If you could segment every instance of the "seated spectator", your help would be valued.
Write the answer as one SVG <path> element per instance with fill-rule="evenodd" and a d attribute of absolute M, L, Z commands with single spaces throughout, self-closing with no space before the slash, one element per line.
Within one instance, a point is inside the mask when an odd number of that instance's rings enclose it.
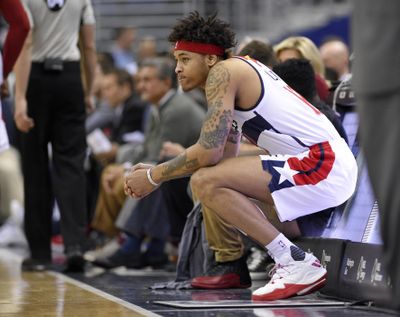
<path fill-rule="evenodd" d="M 113 145 L 110 150 L 105 152 L 95 153 L 95 157 L 102 165 L 106 165 L 115 161 L 119 146 L 130 141 L 128 135 L 133 132 L 140 132 L 141 135 L 144 130 L 145 123 L 145 114 L 147 107 L 147 103 L 143 102 L 135 93 L 133 79 L 131 75 L 125 71 L 116 69 L 106 74 L 105 73 L 102 84 L 102 96 L 107 103 L 113 110 L 113 116 L 109 122 L 105 122 L 99 127 L 108 132 L 108 136 Z M 96 116 L 95 112 L 90 116 Z"/>
<path fill-rule="evenodd" d="M 256 60 L 271 68 L 277 63 L 277 58 L 272 46 L 268 43 L 260 40 L 253 39 L 243 46 L 240 51 L 236 54 L 240 56 L 245 56 L 247 55 Z"/>
<path fill-rule="evenodd" d="M 157 55 L 157 44 L 156 39 L 152 36 L 145 36 L 138 42 L 137 55 L 138 62 L 140 65 L 140 62 L 146 59 L 156 57 Z"/>
<path fill-rule="evenodd" d="M 168 141 L 180 144 L 183 147 L 187 147 L 196 142 L 200 132 L 200 128 L 205 115 L 203 109 L 187 96 L 176 91 L 177 86 L 173 60 L 166 58 L 154 58 L 146 60 L 140 65 L 138 75 L 138 86 L 142 99 L 152 103 L 152 109 L 148 126 L 146 132 L 142 150 L 131 157 L 129 164 L 133 164 L 139 161 L 152 162 L 158 162 L 160 158 L 160 152 L 163 144 Z M 123 247 L 114 254 L 106 258 L 97 259 L 96 263 L 105 267 L 112 267 L 135 262 L 138 258 L 141 243 L 145 237 L 157 235 L 157 247 L 159 251 L 169 232 L 163 228 L 153 225 L 163 217 L 162 213 L 165 209 L 151 202 L 151 194 L 148 199 L 137 205 L 133 212 L 134 204 L 129 210 L 128 220 L 121 224 L 125 232 L 130 232 L 131 236 Z M 94 218 L 91 227 L 112 237 L 119 232 L 115 222 L 123 205 L 129 204 L 134 201 L 124 195 L 124 165 L 110 165 L 103 171 L 99 197 Z M 174 189 L 181 192 L 176 205 L 167 211 L 174 214 L 181 213 L 185 214 L 190 211 L 191 203 L 189 198 L 182 197 L 182 193 L 186 194 L 188 179 L 183 182 L 179 179 Z M 159 202 L 161 189 L 153 193 Z M 190 201 L 189 207 L 186 200 Z"/>
<path fill-rule="evenodd" d="M 137 62 L 134 56 L 132 49 L 133 44 L 136 38 L 136 28 L 132 27 L 121 27 L 116 29 L 115 36 L 115 40 L 113 45 L 112 45 L 110 53 L 112 57 L 117 68 L 126 70 L 132 75 L 136 74 L 137 70 Z"/>
<path fill-rule="evenodd" d="M 315 73 L 315 82 L 318 95 L 322 101 L 329 101 L 329 86 L 325 79 L 325 68 L 320 54 L 318 49 L 313 42 L 309 39 L 305 37 L 288 37 L 273 47 L 275 51 L 277 57 L 280 62 L 293 58 L 304 58 L 310 61 Z"/>
<path fill-rule="evenodd" d="M 104 166 L 116 161 L 117 157 L 123 156 L 125 152 L 125 144 L 137 146 L 143 141 L 143 133 L 147 119 L 148 103 L 142 101 L 136 93 L 134 89 L 133 77 L 126 71 L 114 68 L 107 73 L 102 75 L 101 84 L 101 100 L 95 111 L 90 114 L 86 120 L 85 125 L 88 138 L 88 143 L 92 151 L 86 169 L 89 219 L 93 213 L 95 204 L 97 199 L 100 175 Z M 99 133 L 104 138 L 108 147 L 106 148 L 98 147 L 97 137 Z"/>
<path fill-rule="evenodd" d="M 9 98 L 2 101 L 2 112 L 3 118 L 6 124 L 6 130 L 9 137 L 10 147 L 0 152 L 0 247 L 8 247 L 12 246 L 27 247 L 27 243 L 23 227 L 24 208 L 23 177 L 21 167 L 20 154 L 15 146 L 15 141 L 14 137 L 15 131 L 14 125 L 12 124 L 13 120 L 12 107 L 11 101 Z"/>
<path fill-rule="evenodd" d="M 324 64 L 327 69 L 334 71 L 337 75 L 337 79 L 339 82 L 346 79 L 350 73 L 350 55 L 348 47 L 339 37 L 332 37 L 327 39 L 320 45 L 319 50 Z"/>

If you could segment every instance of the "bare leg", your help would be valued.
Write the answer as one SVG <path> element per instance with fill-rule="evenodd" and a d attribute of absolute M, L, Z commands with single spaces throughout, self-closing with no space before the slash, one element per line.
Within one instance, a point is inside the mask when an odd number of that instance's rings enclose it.
<path fill-rule="evenodd" d="M 258 156 L 254 157 L 242 157 L 226 160 L 215 166 L 201 169 L 192 176 L 192 187 L 196 195 L 204 205 L 216 212 L 220 217 L 244 232 L 264 246 L 270 243 L 279 233 L 279 232 L 266 218 L 249 198 L 253 198 L 273 205 L 273 201 L 268 189 L 268 185 L 271 179 L 271 175 L 262 169 L 261 160 Z"/>
<path fill-rule="evenodd" d="M 257 157 L 242 157 L 225 160 L 216 166 L 202 169 L 192 176 L 192 188 L 200 201 L 226 221 L 244 232 L 263 246 L 267 246 L 269 252 L 275 261 L 280 265 L 271 278 L 269 283 L 253 292 L 252 300 L 273 300 L 285 298 L 298 294 L 304 294 L 318 289 L 326 283 L 326 271 L 314 256 L 305 252 L 294 245 L 276 229 L 260 210 L 253 200 L 254 199 L 273 205 L 273 201 L 267 186 L 271 180 L 271 175 L 262 168 L 261 158 Z M 207 288 L 215 288 L 211 281 L 215 280 L 226 282 L 226 276 L 199 277 L 192 280 L 192 285 Z M 249 287 L 246 283 L 238 282 L 232 287 Z"/>
<path fill-rule="evenodd" d="M 280 232 L 290 239 L 296 238 L 301 236 L 301 231 L 296 220 L 290 221 L 281 222 L 278 217 L 275 206 L 260 202 L 261 201 L 254 200 L 254 202 L 261 210 L 266 216 L 269 222 Z"/>

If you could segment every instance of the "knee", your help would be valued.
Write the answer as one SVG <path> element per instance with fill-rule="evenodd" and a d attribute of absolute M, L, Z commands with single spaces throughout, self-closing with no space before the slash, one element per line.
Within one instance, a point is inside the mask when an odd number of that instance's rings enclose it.
<path fill-rule="evenodd" d="M 212 178 L 207 168 L 204 168 L 199 170 L 192 175 L 191 180 L 190 182 L 193 193 L 196 198 L 202 202 L 203 202 L 214 192 L 215 188 L 215 183 Z"/>

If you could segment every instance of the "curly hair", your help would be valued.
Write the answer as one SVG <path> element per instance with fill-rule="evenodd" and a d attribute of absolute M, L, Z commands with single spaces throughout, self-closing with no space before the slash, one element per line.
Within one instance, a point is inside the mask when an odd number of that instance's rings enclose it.
<path fill-rule="evenodd" d="M 315 77 L 315 73 L 313 68 L 309 60 L 302 58 L 298 59 L 289 59 L 283 62 L 277 64 L 273 67 L 273 71 L 280 77 L 292 88 L 310 102 L 313 103 L 316 93 Z"/>
<path fill-rule="evenodd" d="M 217 18 L 217 13 L 214 14 L 205 18 L 200 16 L 199 12 L 193 10 L 186 18 L 180 19 L 178 23 L 173 28 L 168 38 L 169 41 L 173 43 L 180 40 L 192 42 L 198 42 L 206 44 L 213 44 L 221 47 L 226 50 L 236 46 L 235 34 L 231 29 L 229 23 L 223 21 Z"/>

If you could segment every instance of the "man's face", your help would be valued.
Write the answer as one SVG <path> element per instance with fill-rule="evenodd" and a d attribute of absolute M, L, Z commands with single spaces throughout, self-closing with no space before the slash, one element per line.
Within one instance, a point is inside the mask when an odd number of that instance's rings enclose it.
<path fill-rule="evenodd" d="M 113 74 L 106 74 L 103 79 L 102 84 L 101 92 L 103 97 L 110 106 L 115 107 L 121 104 L 129 97 L 130 93 L 130 88 L 126 85 L 118 85 L 117 75 Z"/>
<path fill-rule="evenodd" d="M 141 96 L 142 100 L 147 101 L 156 105 L 159 101 L 171 87 L 171 80 L 167 79 L 160 79 L 155 67 L 144 66 L 139 69 L 137 76 L 137 89 Z"/>
<path fill-rule="evenodd" d="M 199 87 L 204 89 L 208 73 L 210 69 L 206 62 L 206 55 L 180 50 L 176 50 L 174 54 L 177 64 L 175 70 L 177 74 L 179 83 L 184 91 L 188 91 L 193 89 Z"/>

